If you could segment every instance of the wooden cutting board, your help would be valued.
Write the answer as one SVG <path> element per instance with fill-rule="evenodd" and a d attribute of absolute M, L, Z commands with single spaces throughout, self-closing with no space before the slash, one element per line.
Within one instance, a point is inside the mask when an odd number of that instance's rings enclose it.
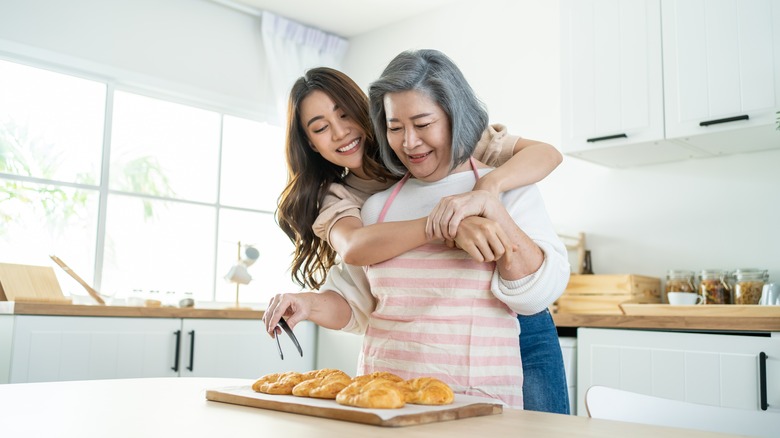
<path fill-rule="evenodd" d="M 0 300 L 20 302 L 61 303 L 70 303 L 71 299 L 64 296 L 52 267 L 14 264 L 0 263 Z"/>
<path fill-rule="evenodd" d="M 205 395 L 208 400 L 252 407 L 333 419 L 381 426 L 398 427 L 453 420 L 472 417 L 499 414 L 503 412 L 503 405 L 484 398 L 456 394 L 454 402 L 450 405 L 438 406 L 407 405 L 399 409 L 366 409 L 340 405 L 333 400 L 327 400 L 287 395 L 271 395 L 254 392 L 249 385 L 208 390 Z"/>

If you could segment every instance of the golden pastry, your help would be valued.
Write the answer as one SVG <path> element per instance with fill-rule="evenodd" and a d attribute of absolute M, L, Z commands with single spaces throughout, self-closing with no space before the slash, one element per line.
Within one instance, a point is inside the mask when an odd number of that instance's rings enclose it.
<path fill-rule="evenodd" d="M 352 383 L 351 377 L 339 370 L 327 370 L 327 372 L 318 373 L 316 377 L 303 381 L 294 387 L 292 391 L 293 395 L 297 396 L 330 399 L 335 399 L 337 394 L 348 385 Z"/>
<path fill-rule="evenodd" d="M 303 374 L 296 372 L 285 372 L 283 373 L 274 373 L 266 375 L 257 380 L 252 386 L 253 391 L 269 394 L 286 395 L 292 394 L 292 388 L 303 380 Z"/>
<path fill-rule="evenodd" d="M 358 376 L 353 379 L 353 382 L 365 383 L 369 381 L 374 380 L 379 378 L 389 380 L 393 382 L 404 382 L 404 379 L 392 373 L 388 372 L 377 371 L 369 374 Z"/>
<path fill-rule="evenodd" d="M 377 409 L 391 409 L 400 408 L 405 405 L 405 397 L 403 392 L 398 383 L 394 381 L 382 378 L 377 378 L 370 380 L 366 379 L 354 381 L 337 394 L 336 400 L 339 404 L 364 408 Z"/>
<path fill-rule="evenodd" d="M 422 377 L 408 380 L 402 384 L 408 389 L 405 393 L 405 401 L 412 404 L 431 405 L 440 405 L 451 404 L 454 400 L 454 392 L 446 383 L 438 379 L 430 377 Z"/>

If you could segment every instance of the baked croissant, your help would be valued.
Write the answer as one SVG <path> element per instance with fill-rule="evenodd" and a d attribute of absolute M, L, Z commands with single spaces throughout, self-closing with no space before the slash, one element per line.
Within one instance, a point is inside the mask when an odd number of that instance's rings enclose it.
<path fill-rule="evenodd" d="M 335 399 L 337 394 L 347 386 L 352 383 L 352 378 L 345 373 L 339 370 L 322 370 L 318 373 L 315 373 L 316 377 L 305 380 L 293 387 L 292 394 L 296 396 L 330 399 Z"/>
<path fill-rule="evenodd" d="M 357 380 L 357 377 L 353 382 L 336 395 L 336 402 L 343 405 L 365 408 L 378 409 L 389 409 L 400 408 L 405 405 L 405 397 L 404 393 L 397 382 L 383 378 Z"/>
<path fill-rule="evenodd" d="M 422 377 L 408 380 L 401 385 L 406 388 L 405 395 L 405 401 L 410 404 L 433 405 L 440 405 L 451 404 L 454 400 L 454 392 L 446 383 L 438 379 L 430 377 Z"/>
<path fill-rule="evenodd" d="M 257 392 L 280 395 L 287 395 L 292 394 L 292 388 L 303 381 L 303 373 L 292 372 L 276 373 L 268 374 L 260 378 L 252 385 L 252 389 Z"/>
<path fill-rule="evenodd" d="M 353 379 L 353 382 L 366 383 L 372 380 L 379 379 L 379 378 L 388 380 L 399 383 L 404 381 L 404 379 L 392 373 L 388 372 L 381 371 L 377 371 L 369 374 L 358 376 Z"/>
<path fill-rule="evenodd" d="M 304 381 L 316 378 L 320 378 L 330 374 L 338 372 L 338 373 L 342 373 L 342 371 L 337 369 L 329 368 L 314 370 L 302 373 Z"/>

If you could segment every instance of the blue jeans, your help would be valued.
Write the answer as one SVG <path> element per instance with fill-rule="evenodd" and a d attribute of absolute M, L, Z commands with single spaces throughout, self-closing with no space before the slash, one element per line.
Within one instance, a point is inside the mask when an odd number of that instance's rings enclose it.
<path fill-rule="evenodd" d="M 566 379 L 561 350 L 555 325 L 549 312 L 546 308 L 543 312 L 528 316 L 518 315 L 521 330 L 520 337 L 520 342 L 524 379 L 523 387 L 524 409 L 529 410 L 565 414 L 570 414 L 570 409 Z"/>

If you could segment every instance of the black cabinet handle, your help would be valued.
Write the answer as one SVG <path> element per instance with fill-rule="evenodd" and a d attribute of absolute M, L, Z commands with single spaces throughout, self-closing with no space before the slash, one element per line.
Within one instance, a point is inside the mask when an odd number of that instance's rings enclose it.
<path fill-rule="evenodd" d="M 766 362 L 768 357 L 765 352 L 760 352 L 759 357 L 759 368 L 760 400 L 760 404 L 761 410 L 766 411 L 769 405 L 767 398 L 767 383 L 766 366 Z"/>
<path fill-rule="evenodd" d="M 191 336 L 190 349 L 189 367 L 188 365 L 186 369 L 192 372 L 194 367 L 194 353 L 195 335 L 195 331 L 193 330 L 187 333 Z"/>
<path fill-rule="evenodd" d="M 708 126 L 712 125 L 732 122 L 737 121 L 745 120 L 749 120 L 749 115 L 742 115 L 738 116 L 720 119 L 711 120 L 707 121 L 703 121 L 698 124 L 701 126 Z"/>
<path fill-rule="evenodd" d="M 619 134 L 594 138 L 590 138 L 585 141 L 589 142 L 595 142 L 614 139 L 621 138 L 627 138 L 627 136 L 625 133 L 623 133 Z"/>
<path fill-rule="evenodd" d="M 174 365 L 172 368 L 173 371 L 178 372 L 179 370 L 180 350 L 181 334 L 181 330 L 176 330 L 174 334 L 176 338 L 175 355 Z"/>

